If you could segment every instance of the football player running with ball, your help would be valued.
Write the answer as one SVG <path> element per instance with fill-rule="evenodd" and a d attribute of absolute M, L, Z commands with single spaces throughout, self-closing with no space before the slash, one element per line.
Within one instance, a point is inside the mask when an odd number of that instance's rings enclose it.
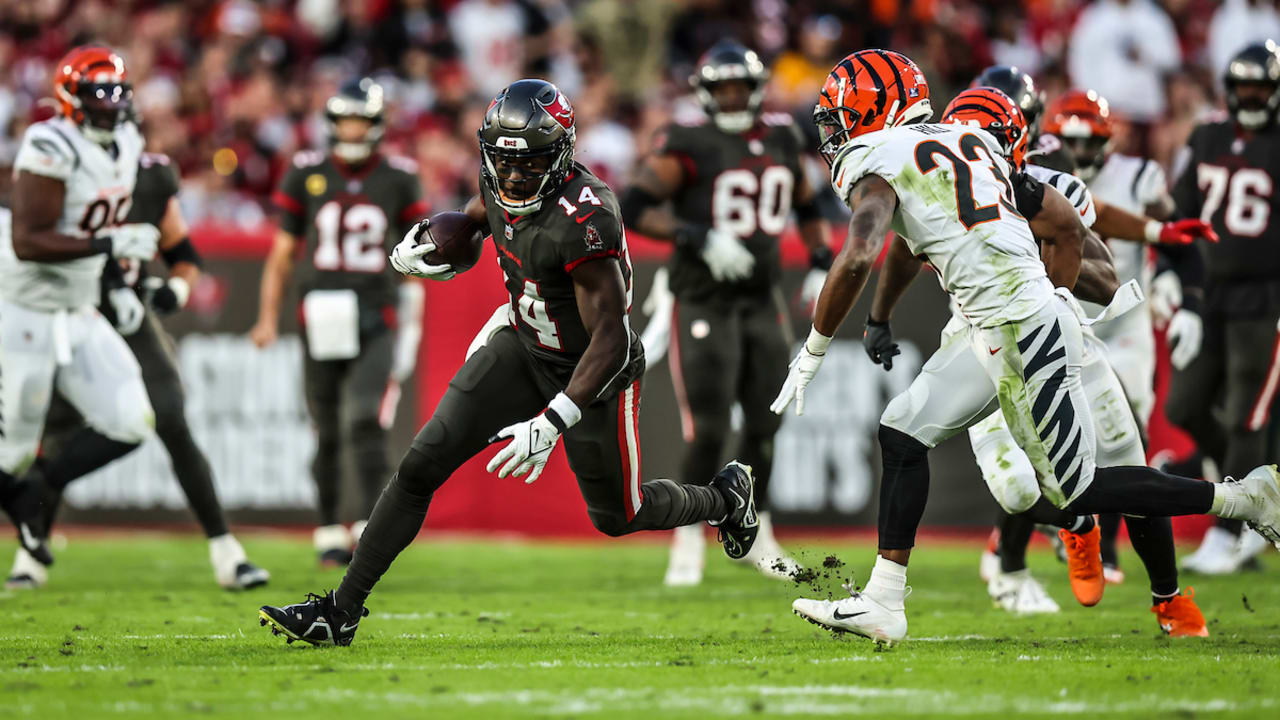
<path fill-rule="evenodd" d="M 745 559 L 767 575 L 786 580 L 797 567 L 773 537 L 769 514 L 764 507 L 773 460 L 773 440 L 781 422 L 768 408 L 775 391 L 786 375 L 791 342 L 780 299 L 780 237 L 794 211 L 813 266 L 825 272 L 834 256 L 824 243 L 830 229 L 820 215 L 801 163 L 805 142 L 788 114 L 761 112 L 769 72 L 755 52 L 729 39 L 707 50 L 690 81 L 708 117 L 698 125 L 673 124 L 662 132 L 655 152 L 642 163 L 635 184 L 622 195 L 621 208 L 628 226 L 640 233 L 675 243 L 670 284 L 676 299 L 670 361 L 686 444 L 681 467 L 681 480 L 700 484 L 720 466 L 730 428 L 733 404 L 740 403 L 743 414 L 737 457 L 754 468 L 761 529 L 751 553 Z M 675 531 L 665 585 L 694 585 L 701 581 L 705 552 L 704 529 L 693 524 Z M 660 207 L 669 199 L 671 210 Z"/>
<path fill-rule="evenodd" d="M 339 523 L 342 447 L 350 449 L 362 493 L 361 518 L 368 518 L 389 470 L 386 444 L 402 382 L 408 378 L 415 365 L 421 329 L 423 290 L 417 280 L 401 278 L 387 263 L 387 251 L 425 211 L 415 162 L 377 152 L 384 129 L 384 89 L 366 77 L 346 84 L 325 104 L 331 152 L 299 152 L 273 198 L 281 212 L 280 227 L 263 271 L 258 321 L 249 335 L 260 348 L 277 339 L 279 309 L 296 257 L 300 255 L 298 273 L 305 344 L 304 387 L 309 412 L 317 433 L 317 446 L 311 469 L 318 493 L 320 524 L 313 533 L 319 564 L 328 567 L 347 565 L 366 521 L 360 519 L 349 528 Z"/>
<path fill-rule="evenodd" d="M 667 530 L 702 521 L 717 525 L 727 555 L 740 559 L 751 549 L 757 529 L 751 468 L 731 461 L 704 485 L 641 480 L 637 430 L 644 357 L 638 336 L 630 329 L 631 268 L 616 198 L 607 186 L 574 160 L 575 115 L 566 98 L 549 82 L 529 79 L 515 82 L 500 92 L 487 110 L 478 133 L 482 156 L 481 191 L 463 210 L 475 224 L 491 231 L 513 310 L 508 325 L 487 336 L 454 377 L 430 420 L 419 432 L 379 500 L 338 590 L 286 607 L 263 606 L 259 617 L 277 633 L 316 644 L 349 645 L 374 585 L 421 528 L 433 494 L 461 464 L 493 443 L 504 443 L 487 465 L 489 472 L 536 481 L 561 439 L 593 524 L 603 534 L 618 536 L 642 530 Z M 451 279 L 454 269 L 431 259 L 430 220 L 421 221 L 395 249 L 391 260 L 400 272 L 436 280 Z"/>
<path fill-rule="evenodd" d="M 1088 231 L 1081 223 L 1042 239 L 1039 250 L 1026 220 L 1017 212 L 1008 166 L 996 138 L 978 129 L 926 123 L 932 113 L 927 82 L 916 64 L 895 51 L 863 50 L 846 57 L 830 72 L 815 109 L 815 121 L 826 138 L 821 151 L 831 164 L 833 189 L 853 210 L 848 237 L 820 293 L 813 326 L 772 408 L 781 414 L 794 401 L 802 413 L 805 389 L 820 367 L 831 338 L 856 301 L 891 228 L 903 238 L 910 256 L 929 259 L 967 324 L 959 341 L 939 348 L 907 390 L 892 400 L 882 416 L 879 435 L 883 464 L 879 514 L 879 556 L 865 588 L 839 601 L 796 599 L 792 610 L 814 623 L 891 643 L 906 638 L 906 567 L 928 494 L 928 450 L 999 408 L 1015 440 L 1031 460 L 1042 495 L 1057 507 L 1081 515 L 1107 511 L 1159 516 L 1208 513 L 1243 518 L 1273 541 L 1280 542 L 1280 477 L 1273 466 L 1259 467 L 1238 481 L 1217 485 L 1166 475 L 1147 467 L 1096 467 L 1092 418 L 1080 375 L 1083 361 L 1082 312 L 1069 291 L 1076 286 Z M 898 271 L 881 275 L 886 300 L 897 299 L 916 274 Z"/>

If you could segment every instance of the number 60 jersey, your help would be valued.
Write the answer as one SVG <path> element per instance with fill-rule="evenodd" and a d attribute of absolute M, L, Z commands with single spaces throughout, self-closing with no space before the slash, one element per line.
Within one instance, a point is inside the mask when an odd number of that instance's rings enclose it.
<path fill-rule="evenodd" d="M 14 172 L 26 172 L 60 181 L 66 186 L 61 215 L 56 227 L 57 232 L 70 236 L 88 238 L 97 235 L 110 235 L 113 228 L 124 223 L 129 212 L 143 140 L 135 125 L 127 122 L 117 129 L 113 148 L 109 149 L 88 140 L 70 120 L 58 117 L 31 125 L 26 131 L 14 163 Z M 50 311 L 98 304 L 99 282 L 106 260 L 102 254 L 62 262 L 44 263 L 18 261 L 7 246 L 0 255 L 0 293 L 7 300 L 37 310 Z"/>
<path fill-rule="evenodd" d="M 855 137 L 840 149 L 832 164 L 832 185 L 837 195 L 848 204 L 853 186 L 866 175 L 877 175 L 889 183 L 899 198 L 892 229 L 903 236 L 912 252 L 935 266 L 945 290 L 956 300 L 964 317 L 973 325 L 986 328 L 1026 319 L 1051 300 L 1054 293 L 1027 222 L 1016 210 L 1008 167 L 995 140 L 984 131 L 957 125 L 917 124 L 878 131 Z"/>

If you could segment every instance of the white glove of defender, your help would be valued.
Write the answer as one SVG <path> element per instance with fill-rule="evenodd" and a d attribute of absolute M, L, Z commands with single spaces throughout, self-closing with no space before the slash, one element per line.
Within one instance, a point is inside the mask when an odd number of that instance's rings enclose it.
<path fill-rule="evenodd" d="M 406 275 L 440 281 L 450 280 L 456 275 L 450 264 L 431 264 L 424 256 L 436 250 L 436 246 L 431 239 L 419 244 L 419 240 L 427 233 L 430 219 L 423 219 L 407 232 L 401 242 L 394 247 L 390 257 L 391 264 L 396 271 Z"/>
<path fill-rule="evenodd" d="M 1175 272 L 1168 270 L 1159 274 L 1152 280 L 1149 293 L 1150 308 L 1153 319 L 1158 327 L 1163 327 L 1168 323 L 1182 303 L 1182 289 L 1181 284 Z"/>
<path fill-rule="evenodd" d="M 469 360 L 477 351 L 488 343 L 499 330 L 510 325 L 510 303 L 504 303 L 496 308 L 477 334 L 473 339 L 467 349 L 464 360 Z"/>
<path fill-rule="evenodd" d="M 735 281 L 742 280 L 750 276 L 754 267 L 754 257 L 732 233 L 712 228 L 707 232 L 706 239 L 701 255 L 708 266 L 714 279 L 718 281 Z"/>
<path fill-rule="evenodd" d="M 800 297 L 810 318 L 816 309 L 816 304 L 827 277 L 827 271 L 817 268 L 813 268 L 808 271 L 802 283 Z"/>
<path fill-rule="evenodd" d="M 138 331 L 145 317 L 145 308 L 142 302 L 132 288 L 122 287 L 108 291 L 107 297 L 116 317 L 115 327 L 121 335 L 128 336 Z"/>
<path fill-rule="evenodd" d="M 493 442 L 502 438 L 513 438 L 510 442 L 490 460 L 486 467 L 487 472 L 497 471 L 498 478 L 505 478 L 509 475 L 519 477 L 528 473 L 525 484 L 534 483 L 542 473 L 551 453 L 560 437 L 560 433 L 543 412 L 532 419 L 503 428 L 489 441 Z"/>
<path fill-rule="evenodd" d="M 803 415 L 805 390 L 817 373 L 824 359 L 831 338 L 822 335 L 813 329 L 805 343 L 789 367 L 788 375 L 777 397 L 770 407 L 775 414 L 782 415 L 794 399 L 796 404 L 796 416 Z"/>
<path fill-rule="evenodd" d="M 1169 323 L 1166 337 L 1171 348 L 1170 355 L 1170 361 L 1174 368 L 1178 370 L 1184 369 L 1196 358 L 1200 351 L 1203 338 L 1203 322 L 1199 315 L 1186 309 L 1179 309 L 1173 316 Z"/>
<path fill-rule="evenodd" d="M 116 258 L 127 258 L 145 261 L 152 259 L 156 255 L 161 232 L 153 225 L 146 223 L 130 223 L 114 228 L 108 233 L 112 244 L 112 256 Z"/>

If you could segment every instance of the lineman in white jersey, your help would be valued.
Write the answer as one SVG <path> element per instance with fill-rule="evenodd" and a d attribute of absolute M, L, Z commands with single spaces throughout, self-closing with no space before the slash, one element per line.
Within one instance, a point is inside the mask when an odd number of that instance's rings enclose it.
<path fill-rule="evenodd" d="M 1012 200 L 1013 191 L 999 146 L 988 133 L 953 126 L 920 124 L 931 115 L 926 80 L 917 66 L 899 53 L 865 49 L 843 59 L 828 77 L 815 110 L 815 123 L 827 135 L 821 151 L 832 162 L 833 188 L 853 209 L 848 238 L 819 296 L 813 328 L 795 360 L 773 409 L 781 414 L 794 400 L 802 413 L 804 389 L 818 371 L 830 340 L 858 297 L 891 227 L 903 238 L 881 272 L 887 299 L 899 299 L 927 256 L 968 324 L 959 351 L 944 347 L 930 359 L 909 389 L 892 401 L 882 417 L 879 434 L 884 468 L 880 498 L 880 555 L 865 589 L 839 601 L 797 599 L 792 609 L 815 623 L 893 643 L 905 637 L 906 566 L 928 492 L 928 448 L 963 430 L 998 406 L 1037 474 L 1041 492 L 1053 504 L 1078 514 L 1108 511 L 1161 515 L 1210 512 L 1245 518 L 1276 542 L 1280 540 L 1280 475 L 1266 466 L 1225 487 L 1165 475 L 1146 467 L 1096 468 L 1092 422 L 1080 377 L 1083 349 L 1078 306 L 1065 290 L 1075 285 L 1087 230 L 1081 225 L 1043 240 L 1041 252 Z"/>
<path fill-rule="evenodd" d="M 159 232 L 152 225 L 124 225 L 143 141 L 130 117 L 130 92 L 121 58 L 105 48 L 82 46 L 60 61 L 54 89 L 63 113 L 27 129 L 15 160 L 11 241 L 0 256 L 0 409 L 0 478 L 10 479 L 30 470 L 43 481 L 64 482 L 92 470 L 136 448 L 151 430 L 152 412 L 137 363 L 123 339 L 97 311 L 101 277 L 109 256 L 148 259 L 154 255 Z M 51 395 L 55 388 L 82 414 L 88 426 L 67 445 L 75 450 L 43 459 L 33 468 Z M 143 313 L 136 295 L 127 290 L 110 294 L 124 331 L 136 330 Z M 41 556 L 25 557 L 25 543 L 15 564 L 26 562 L 33 573 L 42 573 Z"/>

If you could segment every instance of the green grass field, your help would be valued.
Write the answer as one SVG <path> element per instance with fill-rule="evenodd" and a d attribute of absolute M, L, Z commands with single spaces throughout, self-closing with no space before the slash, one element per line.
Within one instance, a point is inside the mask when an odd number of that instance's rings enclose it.
<path fill-rule="evenodd" d="M 315 569 L 308 542 L 300 538 L 250 537 L 245 543 L 252 556 L 275 573 L 271 587 L 239 595 L 215 588 L 200 538 L 147 535 L 132 540 L 73 536 L 45 590 L 0 594 L 0 716 L 54 718 L 257 717 L 573 717 L 644 718 L 756 716 L 1158 716 L 1280 716 L 1280 571 L 1219 579 L 1191 579 L 1213 635 L 1205 640 L 1169 640 L 1158 632 L 1137 558 L 1126 556 L 1129 583 L 1110 588 L 1101 606 L 1085 610 L 1072 601 L 1064 572 L 1046 550 L 1033 551 L 1032 564 L 1064 609 L 1059 616 L 1022 620 L 992 608 L 976 575 L 977 545 L 925 543 L 912 561 L 909 642 L 886 652 L 858 638 L 837 639 L 789 614 L 789 602 L 799 591 L 710 555 L 705 585 L 680 591 L 661 588 L 666 547 L 650 542 L 571 544 L 421 540 L 402 556 L 368 603 L 373 611 L 349 649 L 288 645 L 257 624 L 257 606 L 298 601 L 305 592 L 334 586 L 340 575 Z M 873 557 L 867 543 L 821 541 L 799 545 L 810 563 L 835 552 L 862 581 Z M 836 578 L 823 582 L 840 593 Z"/>

